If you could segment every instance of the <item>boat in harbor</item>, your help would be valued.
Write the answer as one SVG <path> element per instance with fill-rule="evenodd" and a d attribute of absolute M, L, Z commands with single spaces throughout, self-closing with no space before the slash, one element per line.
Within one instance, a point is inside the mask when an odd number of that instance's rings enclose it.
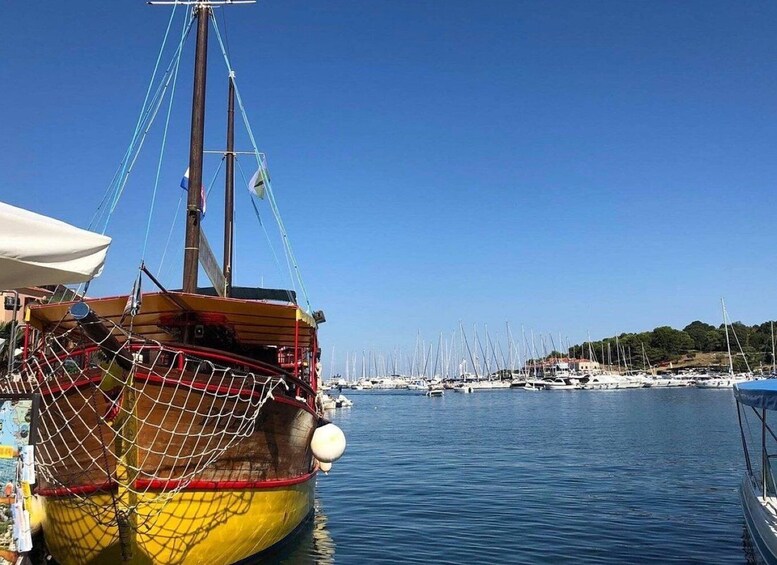
<path fill-rule="evenodd" d="M 738 383 L 733 388 L 737 409 L 746 467 L 746 473 L 740 485 L 740 495 L 746 526 L 758 552 L 766 563 L 777 563 L 777 488 L 772 463 L 775 456 L 775 431 L 772 423 L 777 412 L 777 378 Z M 758 430 L 756 439 L 749 435 L 752 428 Z"/>
<path fill-rule="evenodd" d="M 219 266 L 200 227 L 203 214 L 203 132 L 205 121 L 205 82 L 208 33 L 211 23 L 221 43 L 212 7 L 230 2 L 202 2 L 186 4 L 185 24 L 197 31 L 188 186 L 186 228 L 182 290 L 168 290 L 142 262 L 130 294 L 39 305 L 28 309 L 21 367 L 2 383 L 4 392 L 35 393 L 41 399 L 35 462 L 39 478 L 35 492 L 43 502 L 40 519 L 47 548 L 58 563 L 231 563 L 244 560 L 284 540 L 312 514 L 317 470 L 328 470 L 346 447 L 341 432 L 323 418 L 320 393 L 318 326 L 325 321 L 323 312 L 301 307 L 294 291 L 232 286 L 232 216 L 234 192 L 234 100 L 245 114 L 226 51 L 222 48 L 227 68 L 228 109 L 226 160 L 224 262 Z M 262 156 L 253 148 L 259 170 L 251 182 L 256 190 L 271 190 Z M 209 276 L 212 286 L 198 285 L 198 264 Z M 141 293 L 141 281 L 157 287 L 155 292 Z"/>
<path fill-rule="evenodd" d="M 708 375 L 706 374 L 696 378 L 696 388 L 712 389 L 731 388 L 737 385 L 755 379 L 753 375 L 746 357 L 743 352 L 740 343 L 733 326 L 729 322 L 725 302 L 721 300 L 729 364 L 729 369 L 727 374 Z M 729 336 L 729 328 L 731 325 L 731 332 L 742 356 L 744 363 L 747 368 L 747 372 L 735 373 L 734 368 L 734 356 L 732 352 L 731 340 Z"/>
<path fill-rule="evenodd" d="M 654 376 L 648 377 L 645 381 L 645 386 L 648 388 L 674 388 L 691 386 L 695 384 L 696 380 L 696 376 L 691 377 L 686 375 L 667 376 Z"/>
<path fill-rule="evenodd" d="M 323 411 L 328 411 L 340 408 L 348 408 L 353 406 L 353 401 L 341 394 L 336 397 L 335 397 L 326 393 L 319 395 L 319 405 Z"/>
<path fill-rule="evenodd" d="M 738 384 L 753 380 L 752 374 L 729 374 L 727 375 L 720 375 L 712 376 L 708 375 L 702 378 L 697 379 L 695 386 L 702 389 L 710 389 L 731 388 Z"/>
<path fill-rule="evenodd" d="M 582 386 L 583 389 L 588 390 L 612 390 L 621 388 L 622 380 L 619 374 L 607 373 L 596 373 L 598 374 L 590 375 L 589 377 Z"/>
<path fill-rule="evenodd" d="M 582 388 L 577 379 L 568 377 L 566 378 L 561 377 L 557 377 L 553 379 L 545 382 L 543 386 L 545 390 L 574 390 Z"/>

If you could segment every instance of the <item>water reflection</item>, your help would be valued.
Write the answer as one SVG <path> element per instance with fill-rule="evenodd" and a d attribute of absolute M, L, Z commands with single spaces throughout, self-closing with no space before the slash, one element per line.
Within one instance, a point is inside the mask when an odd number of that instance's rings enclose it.
<path fill-rule="evenodd" d="M 278 547 L 265 553 L 251 563 L 257 565 L 273 564 L 294 565 L 330 565 L 335 563 L 335 544 L 327 528 L 327 517 L 323 510 L 321 500 L 315 499 L 313 515 L 300 528 L 295 534 Z"/>
<path fill-rule="evenodd" d="M 761 565 L 763 562 L 760 558 L 757 550 L 746 526 L 743 521 L 742 528 L 742 533 L 741 537 L 742 543 L 742 547 L 745 559 L 746 565 Z"/>

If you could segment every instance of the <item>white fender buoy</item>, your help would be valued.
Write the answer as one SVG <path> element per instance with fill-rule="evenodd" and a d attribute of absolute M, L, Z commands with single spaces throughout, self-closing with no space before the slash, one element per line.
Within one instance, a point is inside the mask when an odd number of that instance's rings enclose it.
<path fill-rule="evenodd" d="M 319 469 L 326 474 L 330 471 L 332 467 L 332 463 L 330 462 L 319 462 Z"/>
<path fill-rule="evenodd" d="M 346 447 L 346 442 L 345 435 L 339 427 L 330 423 L 316 429 L 311 440 L 311 447 L 313 454 L 320 463 L 331 463 L 339 459 L 343 454 Z"/>

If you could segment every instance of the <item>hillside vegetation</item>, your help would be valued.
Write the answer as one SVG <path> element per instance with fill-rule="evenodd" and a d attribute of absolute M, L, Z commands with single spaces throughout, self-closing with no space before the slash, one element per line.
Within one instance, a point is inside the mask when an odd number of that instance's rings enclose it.
<path fill-rule="evenodd" d="M 574 345 L 569 350 L 569 356 L 589 358 L 591 350 L 599 363 L 616 365 L 619 358 L 622 365 L 626 361 L 629 367 L 637 369 L 668 366 L 679 367 L 728 367 L 728 351 L 725 325 L 716 326 L 699 321 L 695 321 L 680 330 L 665 325 L 642 333 L 623 333 L 616 337 Z M 774 322 L 768 321 L 751 327 L 736 321 L 728 326 L 728 335 L 735 371 L 758 370 L 770 371 L 773 363 L 772 326 Z"/>

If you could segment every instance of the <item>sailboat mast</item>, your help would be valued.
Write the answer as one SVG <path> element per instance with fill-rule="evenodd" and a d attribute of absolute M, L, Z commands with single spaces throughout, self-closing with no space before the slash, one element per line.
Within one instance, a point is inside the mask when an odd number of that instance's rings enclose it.
<path fill-rule="evenodd" d="M 724 323 L 726 339 L 728 353 L 729 359 L 729 374 L 732 375 L 734 374 L 733 364 L 733 360 L 731 352 L 730 342 L 728 328 L 728 323 L 727 314 L 723 298 L 721 298 L 721 302 L 723 314 Z"/>
<path fill-rule="evenodd" d="M 183 276 L 183 292 L 196 293 L 199 255 L 200 223 L 202 209 L 201 194 L 202 187 L 206 76 L 208 32 L 210 8 L 204 5 L 195 7 L 198 23 L 196 44 L 190 145 L 189 168 L 189 185 L 187 201 L 186 228 Z"/>
<path fill-rule="evenodd" d="M 235 159 L 234 146 L 234 103 L 235 99 L 234 78 L 234 72 L 230 72 L 229 79 L 228 97 L 226 159 L 225 210 L 223 271 L 225 282 L 225 297 L 231 296 L 232 280 L 233 241 L 234 191 L 234 163 Z"/>

